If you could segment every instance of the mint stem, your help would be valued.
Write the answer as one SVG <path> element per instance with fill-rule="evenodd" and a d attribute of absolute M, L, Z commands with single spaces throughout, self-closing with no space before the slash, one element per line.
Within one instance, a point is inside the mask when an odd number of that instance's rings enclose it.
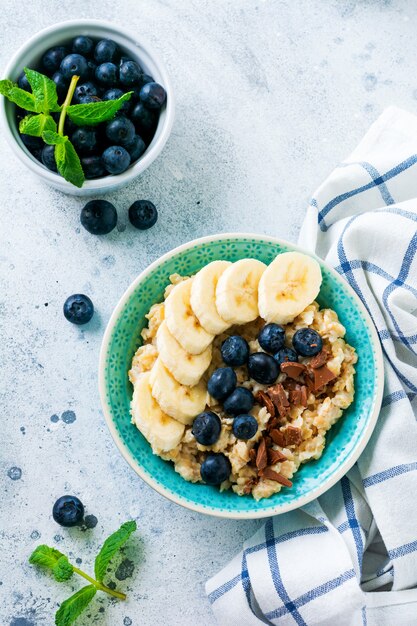
<path fill-rule="evenodd" d="M 124 600 L 126 599 L 126 595 L 124 593 L 113 590 L 100 583 L 81 570 L 76 567 L 73 567 L 73 571 L 94 585 L 97 589 L 109 594 L 119 599 Z M 78 80 L 78 77 L 72 77 L 75 78 Z"/>
<path fill-rule="evenodd" d="M 58 129 L 58 134 L 62 136 L 64 135 L 64 127 L 67 110 L 67 107 L 70 106 L 79 77 L 74 75 L 71 80 L 71 82 L 64 102 L 62 106 L 59 120 Z"/>

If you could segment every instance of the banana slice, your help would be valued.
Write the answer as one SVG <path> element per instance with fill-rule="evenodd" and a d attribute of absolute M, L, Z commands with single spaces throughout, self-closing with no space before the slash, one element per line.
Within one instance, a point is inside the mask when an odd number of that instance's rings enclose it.
<path fill-rule="evenodd" d="M 231 324 L 244 324 L 254 320 L 258 317 L 259 313 L 258 306 L 258 285 L 261 277 L 266 268 L 265 264 L 255 259 L 242 259 L 234 263 L 223 272 L 219 279 L 216 290 L 216 306 L 219 313 L 222 318 Z"/>
<path fill-rule="evenodd" d="M 192 279 L 188 279 L 177 284 L 171 292 L 165 302 L 165 318 L 168 328 L 171 333 L 185 350 L 191 354 L 197 355 L 203 353 L 211 343 L 214 337 L 203 328 L 197 318 L 194 314 L 190 302 Z"/>
<path fill-rule="evenodd" d="M 131 403 L 131 410 L 132 420 L 142 434 L 152 446 L 153 451 L 157 454 L 171 450 L 177 446 L 182 439 L 185 429 L 184 425 L 164 413 L 152 395 L 150 383 L 150 372 L 146 372 L 139 375 L 134 386 L 133 397 Z"/>
<path fill-rule="evenodd" d="M 220 277 L 227 268 L 232 265 L 231 262 L 218 260 L 208 264 L 199 271 L 193 278 L 191 289 L 191 306 L 202 327 L 209 333 L 216 335 L 221 334 L 231 325 L 223 319 L 219 314 L 216 307 L 215 294 L 218 281 Z"/>
<path fill-rule="evenodd" d="M 182 385 L 176 381 L 169 371 L 164 365 L 160 357 L 155 363 L 150 373 L 150 382 L 152 389 L 152 394 L 164 412 L 183 424 L 190 425 L 196 416 L 204 410 L 208 399 L 208 395 L 205 384 L 201 382 L 193 387 Z"/>
<path fill-rule="evenodd" d="M 165 366 L 178 382 L 184 385 L 193 386 L 198 383 L 210 364 L 212 355 L 212 349 L 211 345 L 207 348 L 201 354 L 193 355 L 184 350 L 169 330 L 165 320 L 159 328 L 157 334 L 156 343 L 160 358 Z"/>
<path fill-rule="evenodd" d="M 319 292 L 322 280 L 320 265 L 313 257 L 297 252 L 288 252 L 278 255 L 265 271 L 259 283 L 259 310 L 261 317 L 267 321 L 282 324 L 290 323 L 310 304 L 315 300 Z"/>

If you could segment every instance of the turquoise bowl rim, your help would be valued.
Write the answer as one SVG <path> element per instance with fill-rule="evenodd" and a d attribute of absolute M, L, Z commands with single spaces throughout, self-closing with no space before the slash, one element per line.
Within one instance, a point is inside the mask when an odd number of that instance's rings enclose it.
<path fill-rule="evenodd" d="M 346 281 L 328 264 L 311 252 L 284 240 L 270 236 L 250 233 L 222 233 L 196 239 L 174 248 L 149 265 L 130 285 L 120 299 L 113 312 L 104 333 L 99 358 L 99 389 L 101 402 L 106 422 L 112 436 L 120 452 L 135 472 L 156 491 L 170 500 L 188 509 L 217 517 L 235 519 L 256 519 L 284 513 L 306 505 L 329 489 L 345 475 L 357 460 L 365 448 L 372 434 L 378 417 L 383 395 L 384 373 L 382 351 L 376 330 L 367 310 L 357 295 Z M 346 292 L 355 305 L 367 327 L 374 357 L 375 384 L 366 424 L 360 437 L 350 453 L 333 473 L 316 488 L 290 502 L 277 504 L 258 510 L 243 511 L 222 509 L 191 501 L 155 480 L 140 464 L 133 456 L 114 425 L 114 416 L 107 397 L 107 389 L 106 372 L 112 338 L 120 316 L 134 291 L 139 287 L 156 268 L 176 256 L 191 248 L 224 240 L 235 240 L 239 241 L 248 239 L 274 244 L 304 253 L 316 258 L 332 277 L 339 287 Z M 150 445 L 148 454 L 152 455 Z"/>

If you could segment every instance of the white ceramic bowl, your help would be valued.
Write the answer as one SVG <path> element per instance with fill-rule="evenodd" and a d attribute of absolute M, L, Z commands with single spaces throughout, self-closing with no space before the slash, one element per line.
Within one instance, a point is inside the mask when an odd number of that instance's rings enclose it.
<path fill-rule="evenodd" d="M 32 37 L 18 50 L 9 63 L 4 73 L 4 77 L 16 81 L 25 66 L 36 67 L 39 63 L 42 56 L 49 48 L 69 42 L 76 35 L 88 35 L 95 39 L 109 38 L 114 40 L 129 56 L 138 61 L 146 73 L 153 76 L 156 81 L 164 86 L 167 93 L 167 103 L 160 115 L 157 128 L 153 140 L 139 160 L 121 174 L 85 181 L 83 187 L 79 189 L 48 169 L 35 159 L 24 145 L 19 135 L 15 117 L 15 106 L 5 98 L 0 97 L 0 115 L 4 124 L 6 137 L 16 156 L 35 174 L 45 182 L 65 193 L 76 195 L 85 196 L 112 191 L 126 184 L 143 172 L 156 158 L 161 152 L 170 134 L 173 124 L 175 107 L 171 83 L 163 63 L 156 53 L 142 44 L 140 33 L 138 37 L 119 26 L 98 20 L 80 19 L 55 24 L 39 32 Z"/>

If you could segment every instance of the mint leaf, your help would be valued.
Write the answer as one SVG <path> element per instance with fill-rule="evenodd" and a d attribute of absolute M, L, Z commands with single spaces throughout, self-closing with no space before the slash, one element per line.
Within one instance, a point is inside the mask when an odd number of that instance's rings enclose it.
<path fill-rule="evenodd" d="M 34 112 L 38 112 L 35 98 L 32 94 L 25 91 L 21 89 L 15 84 L 8 80 L 0 80 L 0 93 L 18 106 L 28 111 Z"/>
<path fill-rule="evenodd" d="M 52 569 L 55 567 L 58 562 L 64 555 L 57 550 L 46 545 L 43 544 L 38 546 L 34 551 L 29 558 L 29 561 L 31 564 L 38 565 Z"/>
<path fill-rule="evenodd" d="M 37 115 L 29 115 L 24 118 L 20 121 L 19 128 L 20 133 L 38 137 L 41 137 L 44 131 L 56 131 L 57 127 L 56 123 L 52 116 L 41 113 Z"/>
<path fill-rule="evenodd" d="M 136 521 L 128 521 L 121 526 L 118 530 L 107 538 L 95 560 L 95 575 L 98 581 L 102 582 L 106 572 L 108 564 L 113 557 L 125 543 L 129 537 L 137 528 Z"/>
<path fill-rule="evenodd" d="M 129 92 L 115 100 L 111 100 L 86 104 L 70 105 L 67 109 L 67 114 L 71 120 L 78 125 L 82 125 L 93 126 L 112 119 L 116 113 L 122 106 L 125 101 L 129 100 L 133 92 Z"/>
<path fill-rule="evenodd" d="M 89 604 L 97 592 L 97 588 L 93 585 L 88 585 L 82 588 L 69 598 L 62 603 L 55 615 L 55 626 L 69 626 L 74 623 L 74 622 Z"/>
<path fill-rule="evenodd" d="M 56 144 L 54 153 L 58 171 L 62 175 L 64 179 L 78 187 L 82 187 L 85 178 L 79 157 L 68 137 L 64 137 L 65 142 Z"/>
<path fill-rule="evenodd" d="M 55 112 L 60 111 L 60 106 L 58 105 L 56 84 L 48 77 L 34 70 L 25 67 L 24 71 L 31 87 L 33 95 L 36 101 L 37 111 L 44 113 L 49 113 L 49 111 Z"/>
<path fill-rule="evenodd" d="M 63 582 L 70 579 L 73 574 L 74 569 L 72 564 L 69 562 L 67 557 L 63 555 L 58 560 L 53 568 L 53 574 L 55 579 L 59 582 Z"/>
<path fill-rule="evenodd" d="M 60 135 L 56 132 L 52 130 L 46 130 L 42 133 L 42 137 L 45 142 L 46 143 L 50 145 L 64 144 L 68 139 L 68 138 L 69 137 Z"/>

